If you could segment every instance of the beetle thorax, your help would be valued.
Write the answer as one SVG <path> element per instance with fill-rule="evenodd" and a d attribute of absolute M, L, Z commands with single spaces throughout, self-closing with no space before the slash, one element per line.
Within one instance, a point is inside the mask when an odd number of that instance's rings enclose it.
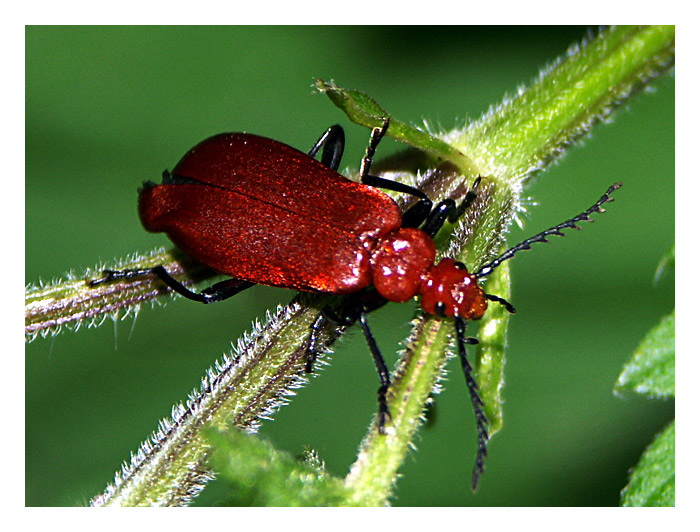
<path fill-rule="evenodd" d="M 416 295 L 423 281 L 424 275 L 433 265 L 435 258 L 435 245 L 431 238 L 423 231 L 413 228 L 401 228 L 390 232 L 379 240 L 373 250 L 371 258 L 372 274 L 372 281 L 379 294 L 391 301 L 404 303 Z"/>
<path fill-rule="evenodd" d="M 424 276 L 418 292 L 422 296 L 421 307 L 430 314 L 452 317 L 458 316 L 470 320 L 480 319 L 486 310 L 488 301 L 475 276 L 469 273 L 462 263 L 457 262 L 452 259 L 444 258 L 437 265 L 431 266 Z"/>

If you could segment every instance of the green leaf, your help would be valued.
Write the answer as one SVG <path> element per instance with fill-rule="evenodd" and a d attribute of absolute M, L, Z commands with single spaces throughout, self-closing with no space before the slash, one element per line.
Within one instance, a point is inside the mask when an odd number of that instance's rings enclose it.
<path fill-rule="evenodd" d="M 622 492 L 621 501 L 621 506 L 675 506 L 675 421 L 673 421 L 654 441 L 645 451 L 631 476 L 628 484 Z"/>
<path fill-rule="evenodd" d="M 208 464 L 218 472 L 219 477 L 230 486 L 230 497 L 223 504 L 233 506 L 336 506 L 343 505 L 348 497 L 347 490 L 340 479 L 334 477 L 325 472 L 323 464 L 313 452 L 308 452 L 299 460 L 284 452 L 277 450 L 269 443 L 258 437 L 236 430 L 218 431 L 207 431 L 207 438 L 213 448 Z"/>
<path fill-rule="evenodd" d="M 478 323 L 477 335 L 479 342 L 476 347 L 476 378 L 479 388 L 484 410 L 489 422 L 489 438 L 493 437 L 503 426 L 503 402 L 502 391 L 505 381 L 505 358 L 506 332 L 510 314 L 506 310 L 504 306 L 497 304 L 490 304 L 483 318 Z M 499 267 L 493 274 L 489 276 L 483 288 L 488 293 L 497 294 L 506 300 L 510 299 L 510 270 L 507 262 Z"/>
<path fill-rule="evenodd" d="M 632 358 L 626 363 L 620 376 L 615 386 L 615 393 L 632 390 L 638 393 L 654 397 L 675 397 L 675 311 L 663 318 L 660 323 L 647 333 Z"/>
<path fill-rule="evenodd" d="M 475 177 L 478 173 L 475 165 L 463 152 L 453 147 L 439 138 L 416 127 L 405 123 L 392 116 L 374 100 L 362 91 L 338 87 L 333 81 L 325 81 L 317 79 L 315 85 L 318 90 L 326 94 L 336 106 L 343 110 L 350 120 L 366 127 L 377 127 L 382 125 L 384 119 L 390 119 L 390 125 L 386 135 L 410 145 L 434 156 L 452 162 L 465 175 Z"/>
<path fill-rule="evenodd" d="M 667 273 L 669 269 L 675 267 L 675 242 L 666 254 L 662 258 L 657 267 L 656 274 L 655 272 L 654 282 L 656 283 Z"/>
<path fill-rule="evenodd" d="M 632 390 L 637 393 L 654 397 L 675 397 L 675 392 L 675 311 L 663 318 L 659 324 L 647 333 L 631 360 L 626 364 L 615 386 L 615 392 Z M 621 506 L 675 506 L 675 420 L 666 429 L 645 451 L 632 473 L 628 484 L 621 493 Z M 660 262 L 656 277 L 665 264 L 673 264 L 675 255 L 675 246 L 672 246 Z"/>

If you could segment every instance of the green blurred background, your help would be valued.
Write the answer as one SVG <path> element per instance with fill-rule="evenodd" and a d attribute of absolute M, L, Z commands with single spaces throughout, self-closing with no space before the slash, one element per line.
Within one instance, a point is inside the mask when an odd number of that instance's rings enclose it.
<path fill-rule="evenodd" d="M 144 179 L 156 179 L 198 141 L 219 131 L 251 131 L 307 149 L 329 124 L 342 123 L 348 138 L 343 165 L 358 167 L 369 132 L 351 124 L 324 96 L 311 94 L 312 78 L 334 79 L 342 86 L 364 90 L 399 119 L 419 123 L 425 118 L 448 127 L 464 117 L 476 118 L 587 33 L 585 27 L 420 27 L 47 28 L 30 26 L 26 31 L 26 282 L 48 280 L 64 273 L 169 244 L 165 236 L 145 233 L 136 215 L 136 189 Z M 475 444 L 473 415 L 458 363 L 452 359 L 444 392 L 439 397 L 434 426 L 422 431 L 416 448 L 402 468 L 395 502 L 399 505 L 616 505 L 628 471 L 653 437 L 674 415 L 674 403 L 613 396 L 612 388 L 622 366 L 646 331 L 674 307 L 673 274 L 652 285 L 656 264 L 674 240 L 674 77 L 665 76 L 620 108 L 611 123 L 596 127 L 594 134 L 544 174 L 527 192 L 539 205 L 530 208 L 524 232 L 514 226 L 508 240 L 514 243 L 587 207 L 615 180 L 625 182 L 613 205 L 584 230 L 522 254 L 512 262 L 514 315 L 509 328 L 505 396 L 505 426 L 491 443 L 487 469 L 476 496 L 468 489 Z M 26 348 L 26 505 L 82 505 L 101 492 L 125 459 L 188 392 L 199 383 L 200 376 L 264 310 L 292 298 L 291 292 L 258 286 L 223 304 L 206 306 L 180 300 L 158 308 L 144 307 L 132 329 L 132 319 L 36 341 Z M 307 444 L 317 449 L 333 474 L 345 475 L 375 409 L 376 373 L 361 334 L 353 330 L 338 346 L 331 366 L 323 371 L 260 431 L 278 447 L 296 454 Z M 372 316 L 371 323 L 387 359 L 393 364 L 399 341 L 407 335 L 414 305 L 389 305 Z M 196 504 L 214 504 L 224 488 L 214 482 Z M 381 155 L 401 148 L 390 140 L 381 146 Z"/>

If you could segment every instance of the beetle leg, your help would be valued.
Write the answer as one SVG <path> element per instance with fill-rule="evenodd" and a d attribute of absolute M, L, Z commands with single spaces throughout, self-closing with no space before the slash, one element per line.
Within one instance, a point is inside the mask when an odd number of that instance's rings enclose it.
<path fill-rule="evenodd" d="M 305 370 L 307 374 L 313 372 L 313 368 L 317 357 L 317 340 L 321 330 L 325 325 L 327 321 L 331 321 L 325 316 L 326 309 L 330 309 L 326 306 L 316 319 L 312 325 L 310 334 L 306 349 L 306 361 Z"/>
<path fill-rule="evenodd" d="M 172 277 L 162 265 L 153 268 L 141 269 L 111 270 L 104 270 L 102 278 L 87 282 L 90 287 L 94 287 L 107 282 L 124 279 L 128 279 L 150 275 L 154 275 L 176 292 L 186 298 L 195 301 L 205 303 L 205 304 L 225 300 L 254 285 L 256 283 L 234 279 L 229 279 L 215 284 L 199 293 L 191 291 L 181 283 Z"/>
<path fill-rule="evenodd" d="M 433 203 L 427 195 L 419 189 L 403 183 L 380 177 L 367 174 L 362 179 L 362 183 L 375 188 L 381 188 L 401 193 L 409 194 L 419 198 L 419 203 L 427 204 L 431 207 Z"/>
<path fill-rule="evenodd" d="M 232 297 L 256 284 L 254 283 L 237 279 L 226 279 L 228 280 L 221 281 L 203 290 L 200 294 L 206 298 L 205 303 L 209 303 L 221 301 Z"/>
<path fill-rule="evenodd" d="M 369 174 L 362 177 L 362 182 L 367 185 L 373 187 L 411 195 L 419 198 L 417 203 L 408 209 L 404 214 L 402 220 L 402 227 L 417 227 L 421 225 L 431 211 L 433 204 L 432 200 L 423 192 L 416 188 L 406 184 L 375 176 Z"/>
<path fill-rule="evenodd" d="M 425 218 L 425 222 L 421 228 L 425 232 L 433 239 L 437 233 L 444 224 L 447 219 L 452 223 L 456 222 L 466 211 L 476 198 L 476 190 L 481 180 L 479 175 L 475 180 L 462 203 L 458 206 L 453 199 L 446 199 L 440 202 L 429 212 Z"/>
<path fill-rule="evenodd" d="M 419 199 L 419 201 L 413 205 L 403 214 L 402 221 L 402 227 L 418 228 L 426 219 L 433 207 L 433 202 L 430 200 Z"/>
<path fill-rule="evenodd" d="M 369 174 L 374 154 L 379 143 L 389 127 L 390 120 L 385 118 L 382 126 L 373 129 L 367 149 L 362 161 L 360 171 L 360 181 L 364 184 L 377 188 L 381 188 L 392 191 L 411 195 L 419 198 L 418 203 L 410 208 L 404 215 L 402 222 L 402 227 L 418 227 L 425 219 L 425 218 L 431 210 L 433 203 L 427 195 L 422 191 L 409 185 L 372 175 Z"/>
<path fill-rule="evenodd" d="M 333 125 L 326 130 L 307 153 L 310 157 L 315 157 L 321 147 L 323 146 L 323 150 L 321 158 L 321 163 L 328 168 L 337 171 L 343 154 L 345 142 L 345 137 L 343 128 L 339 125 Z"/>
<path fill-rule="evenodd" d="M 312 325 L 310 334 L 306 349 L 307 351 L 307 359 L 305 369 L 306 373 L 311 373 L 317 357 L 317 348 L 318 336 L 327 323 L 331 323 L 337 326 L 352 326 L 358 318 L 346 313 L 341 317 L 329 306 L 325 306 Z"/>
<path fill-rule="evenodd" d="M 369 327 L 366 318 L 366 312 L 361 312 L 359 318 L 360 324 L 376 366 L 380 380 L 380 386 L 377 391 L 378 405 L 378 429 L 381 434 L 386 434 L 385 427 L 387 416 L 390 420 L 391 417 L 387 402 L 387 392 L 391 383 L 388 369 Z"/>
<path fill-rule="evenodd" d="M 390 413 L 387 402 L 387 393 L 391 382 L 388 369 L 369 327 L 366 317 L 369 313 L 385 305 L 389 301 L 380 295 L 375 289 L 369 289 L 359 293 L 356 297 L 351 297 L 341 309 L 338 317 L 343 325 L 351 325 L 359 320 L 362 330 L 371 353 L 380 378 L 380 386 L 377 391 L 378 407 L 378 429 L 381 434 L 385 434 L 385 426 L 387 418 L 391 419 Z"/>
<path fill-rule="evenodd" d="M 148 275 L 152 273 L 152 269 L 150 267 L 145 269 L 136 269 L 114 270 L 103 270 L 101 278 L 87 281 L 88 286 L 95 287 L 105 283 L 108 283 L 116 280 L 129 279 L 136 277 L 140 277 Z"/>
<path fill-rule="evenodd" d="M 379 143 L 382 139 L 388 129 L 390 121 L 389 118 L 384 118 L 383 121 L 382 126 L 373 128 L 370 138 L 370 141 L 365 154 L 362 160 L 360 170 L 360 180 L 364 183 L 366 178 L 369 174 L 374 154 Z"/>
<path fill-rule="evenodd" d="M 353 325 L 360 317 L 361 313 L 369 313 L 381 307 L 389 301 L 380 295 L 375 289 L 370 288 L 351 295 L 337 312 L 329 306 L 324 307 L 321 313 L 316 319 L 312 325 L 309 340 L 307 344 L 307 352 L 308 350 L 306 371 L 311 372 L 316 356 L 316 347 L 321 330 L 325 327 L 327 323 L 331 323 L 337 326 L 348 327 Z"/>
<path fill-rule="evenodd" d="M 339 326 L 349 327 L 359 320 L 380 378 L 380 386 L 377 392 L 378 400 L 378 428 L 380 433 L 384 434 L 386 419 L 391 417 L 387 403 L 387 392 L 391 383 L 388 369 L 365 318 L 367 314 L 379 308 L 389 301 L 377 293 L 375 289 L 369 289 L 352 295 L 337 312 L 329 307 L 325 307 L 322 312 L 312 324 L 310 336 L 307 346 L 307 354 L 306 371 L 311 373 L 316 357 L 318 336 L 323 327 L 329 322 Z"/>

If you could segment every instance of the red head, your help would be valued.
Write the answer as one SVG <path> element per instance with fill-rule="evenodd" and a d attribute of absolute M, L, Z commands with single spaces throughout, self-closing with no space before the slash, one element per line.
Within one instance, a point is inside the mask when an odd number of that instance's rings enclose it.
<path fill-rule="evenodd" d="M 418 293 L 422 298 L 421 305 L 423 310 L 431 314 L 452 317 L 460 317 L 467 320 L 477 320 L 482 317 L 487 307 L 488 301 L 483 290 L 479 286 L 476 276 L 468 272 L 466 266 L 462 263 L 449 258 L 444 258 L 438 264 L 431 267 L 423 277 L 423 281 Z"/>

